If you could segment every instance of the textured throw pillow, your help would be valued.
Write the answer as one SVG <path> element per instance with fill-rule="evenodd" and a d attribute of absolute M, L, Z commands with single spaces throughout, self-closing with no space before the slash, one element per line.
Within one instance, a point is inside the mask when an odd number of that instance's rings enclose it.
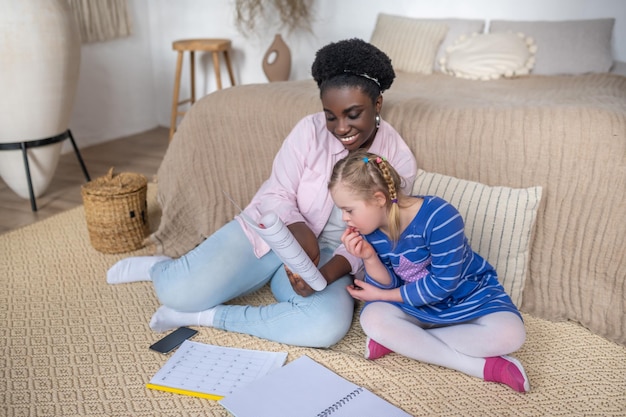
<path fill-rule="evenodd" d="M 453 45 L 448 47 L 445 55 L 440 62 L 442 72 L 461 78 L 480 80 L 497 79 L 501 77 L 510 77 L 529 74 L 534 65 L 535 59 L 534 55 L 537 49 L 532 38 L 524 36 L 520 33 L 504 32 L 506 33 L 475 34 L 468 36 L 463 36 Z"/>
<path fill-rule="evenodd" d="M 536 55 L 536 62 L 532 74 L 546 75 L 608 72 L 613 64 L 613 58 L 611 48 L 612 33 L 615 19 L 611 18 L 602 19 L 567 21 L 510 21 L 496 20 L 491 22 L 489 33 L 509 32 L 507 31 L 521 32 L 534 39 L 538 49 Z"/>
<path fill-rule="evenodd" d="M 438 50 L 435 61 L 435 65 L 434 69 L 437 71 L 441 71 L 440 62 L 445 55 L 447 48 L 451 46 L 463 35 L 479 34 L 484 33 L 485 21 L 481 20 L 453 19 L 432 19 L 431 21 L 441 22 L 448 26 L 448 31 Z"/>
<path fill-rule="evenodd" d="M 434 65 L 436 53 L 447 32 L 448 28 L 446 24 L 434 21 L 418 21 L 414 19 L 388 15 L 379 14 L 375 28 L 370 40 L 371 43 L 383 51 L 389 56 L 396 71 L 415 73 L 432 74 Z"/>
<path fill-rule="evenodd" d="M 542 192 L 541 186 L 518 189 L 497 186 L 491 187 L 475 182 L 459 179 L 449 176 L 419 170 L 412 193 L 416 195 L 435 195 L 444 199 L 457 208 L 465 222 L 465 231 L 473 250 L 485 258 L 497 271 L 499 280 L 516 305 L 520 306 L 522 302 L 523 290 L 528 268 L 532 233 Z"/>

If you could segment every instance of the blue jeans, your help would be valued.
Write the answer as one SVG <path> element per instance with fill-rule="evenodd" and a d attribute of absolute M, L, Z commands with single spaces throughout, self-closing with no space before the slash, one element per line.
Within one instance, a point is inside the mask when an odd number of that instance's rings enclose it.
<path fill-rule="evenodd" d="M 221 228 L 181 258 L 159 262 L 152 267 L 150 273 L 157 296 L 162 304 L 178 311 L 197 312 L 216 307 L 214 327 L 229 331 L 244 333 L 286 344 L 313 347 L 329 347 L 342 339 L 350 328 L 354 310 L 354 301 L 345 288 L 352 282 L 351 277 L 347 275 L 327 286 L 324 290 L 307 297 L 300 296 L 293 290 L 280 259 L 271 251 L 259 259 L 255 256 L 252 246 L 237 221 L 233 220 Z M 223 305 L 227 301 L 258 290 L 269 282 L 277 303 L 261 306 Z M 332 258 L 332 249 L 321 248 L 320 266 Z"/>

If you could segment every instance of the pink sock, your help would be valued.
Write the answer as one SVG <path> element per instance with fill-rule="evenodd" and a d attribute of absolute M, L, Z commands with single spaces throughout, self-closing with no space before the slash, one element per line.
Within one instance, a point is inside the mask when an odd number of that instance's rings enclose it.
<path fill-rule="evenodd" d="M 378 343 L 372 339 L 368 337 L 366 340 L 365 358 L 372 360 L 377 359 L 386 355 L 393 352 L 393 351 Z"/>
<path fill-rule="evenodd" d="M 516 359 L 509 356 L 502 356 L 498 357 L 492 357 L 486 358 L 486 362 L 484 368 L 484 380 L 489 381 L 502 383 L 507 385 L 516 391 L 521 392 L 526 392 L 530 390 L 530 386 L 528 378 L 521 363 Z"/>

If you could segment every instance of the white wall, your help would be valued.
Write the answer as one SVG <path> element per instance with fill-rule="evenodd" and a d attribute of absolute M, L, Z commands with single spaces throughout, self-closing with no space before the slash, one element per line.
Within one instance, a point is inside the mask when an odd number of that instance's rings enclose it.
<path fill-rule="evenodd" d="M 82 45 L 81 71 L 75 107 L 70 126 L 80 147 L 151 129 L 157 126 L 169 126 L 176 55 L 171 46 L 173 40 L 198 37 L 224 37 L 232 39 L 236 83 L 243 84 L 268 82 L 261 68 L 262 57 L 279 29 L 274 25 L 261 25 L 263 31 L 246 38 L 235 29 L 233 0 L 128 0 L 135 32 L 131 37 L 107 42 Z M 626 61 L 626 0 L 440 0 L 392 0 L 384 2 L 377 0 L 315 0 L 313 32 L 282 33 L 291 50 L 292 58 L 291 79 L 304 79 L 310 77 L 310 66 L 316 50 L 328 42 L 351 37 L 369 39 L 379 12 L 415 17 L 453 17 L 485 19 L 536 20 L 561 20 L 612 17 L 616 19 L 613 40 L 614 55 L 617 60 Z M 197 94 L 202 95 L 215 90 L 215 81 L 210 56 L 199 54 L 196 60 Z M 183 67 L 183 81 L 181 97 L 189 95 L 188 80 L 189 62 L 187 54 Z M 224 68 L 222 76 L 224 86 L 230 85 Z"/>
<path fill-rule="evenodd" d="M 155 102 L 158 91 L 155 87 L 150 47 L 151 41 L 148 14 L 148 0 L 130 0 L 133 25 L 133 36 L 106 42 L 84 44 L 81 49 L 81 68 L 74 108 L 70 124 L 70 128 L 79 146 L 83 147 L 97 142 L 147 130 L 159 124 Z M 63 150 L 72 149 L 67 142 Z"/>

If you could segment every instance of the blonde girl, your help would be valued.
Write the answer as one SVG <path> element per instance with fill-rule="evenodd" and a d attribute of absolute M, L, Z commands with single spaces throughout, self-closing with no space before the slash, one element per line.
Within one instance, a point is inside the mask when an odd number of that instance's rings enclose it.
<path fill-rule="evenodd" d="M 484 380 L 502 383 L 519 392 L 530 390 L 529 380 L 520 362 L 507 355 L 521 347 L 525 339 L 525 330 L 521 315 L 498 281 L 496 271 L 486 260 L 472 250 L 464 233 L 464 222 L 456 208 L 437 196 L 412 196 L 402 193 L 401 177 L 384 157 L 365 151 L 355 151 L 334 166 L 329 185 L 332 198 L 341 211 L 347 227 L 341 239 L 349 253 L 363 260 L 365 277 L 347 288 L 352 297 L 366 302 L 360 317 L 360 323 L 367 336 L 366 355 L 367 359 L 377 359 L 393 351 L 416 360 L 453 369 Z"/>

